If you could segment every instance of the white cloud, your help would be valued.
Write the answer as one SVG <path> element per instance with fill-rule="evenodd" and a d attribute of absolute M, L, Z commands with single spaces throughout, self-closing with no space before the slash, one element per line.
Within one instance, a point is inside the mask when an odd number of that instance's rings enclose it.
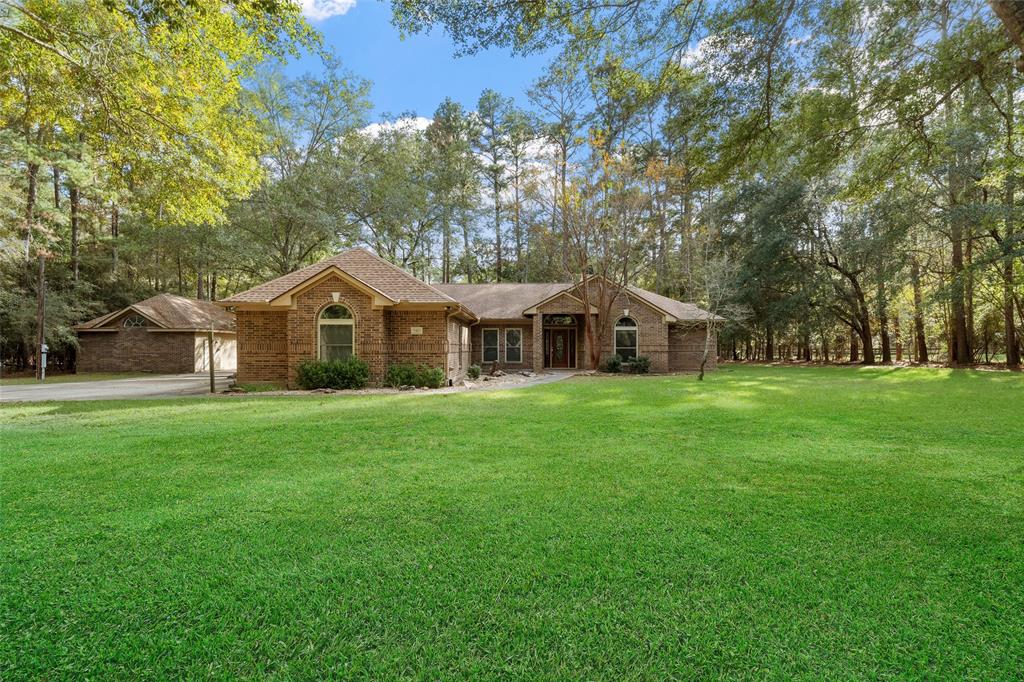
<path fill-rule="evenodd" d="M 372 138 L 377 137 L 381 132 L 400 129 L 405 130 L 424 130 L 432 123 L 432 119 L 420 116 L 399 118 L 393 121 L 386 121 L 382 123 L 373 123 L 368 125 L 361 129 L 362 133 Z"/>
<path fill-rule="evenodd" d="M 304 16 L 314 21 L 320 21 L 335 16 L 343 15 L 356 5 L 357 0 L 300 0 L 301 9 Z"/>

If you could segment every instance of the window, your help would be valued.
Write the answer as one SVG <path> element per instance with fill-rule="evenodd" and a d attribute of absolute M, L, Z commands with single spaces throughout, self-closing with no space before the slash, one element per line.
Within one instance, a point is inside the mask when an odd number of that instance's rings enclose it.
<path fill-rule="evenodd" d="M 146 326 L 146 319 L 140 315 L 136 314 L 125 318 L 123 322 L 123 328 L 137 328 Z"/>
<path fill-rule="evenodd" d="M 499 329 L 482 329 L 482 362 L 498 362 L 499 358 Z"/>
<path fill-rule="evenodd" d="M 614 331 L 615 353 L 625 360 L 636 358 L 638 349 L 637 338 L 638 331 L 636 322 L 632 319 L 628 317 L 623 317 L 617 322 Z"/>
<path fill-rule="evenodd" d="M 505 358 L 507 363 L 522 363 L 522 330 L 517 328 L 507 328 L 505 331 Z"/>
<path fill-rule="evenodd" d="M 344 360 L 354 355 L 354 321 L 348 308 L 342 305 L 331 305 L 323 310 L 318 321 L 319 349 L 319 358 L 323 360 Z"/>

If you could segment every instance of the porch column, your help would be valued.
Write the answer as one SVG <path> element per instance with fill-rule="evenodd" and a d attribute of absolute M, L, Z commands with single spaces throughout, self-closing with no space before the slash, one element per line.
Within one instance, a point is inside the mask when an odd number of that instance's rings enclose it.
<path fill-rule="evenodd" d="M 533 317 L 533 338 L 532 349 L 533 371 L 540 374 L 544 368 L 543 327 L 543 314 L 537 312 Z"/>

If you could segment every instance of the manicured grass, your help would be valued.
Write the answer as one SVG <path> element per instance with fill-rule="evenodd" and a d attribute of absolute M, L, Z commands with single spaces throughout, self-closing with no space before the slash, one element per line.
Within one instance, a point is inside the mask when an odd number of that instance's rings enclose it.
<path fill-rule="evenodd" d="M 269 382 L 258 382 L 254 383 L 246 383 L 236 384 L 234 387 L 246 393 L 262 393 L 281 390 L 283 387 L 281 384 Z"/>
<path fill-rule="evenodd" d="M 133 372 L 107 373 L 100 372 L 93 373 L 63 374 L 48 374 L 44 382 L 45 384 L 109 380 L 131 378 L 143 376 L 156 376 L 152 374 Z M 3 376 L 0 380 L 0 386 L 35 384 L 40 383 L 34 376 L 17 376 L 13 377 Z"/>
<path fill-rule="evenodd" d="M 698 678 L 1014 678 L 1024 670 L 1024 378 L 1008 374 L 907 369 L 727 367 L 700 384 L 692 377 L 638 377 L 578 379 L 520 390 L 444 395 L 331 396 L 19 405 L 0 409 L 2 545 L 0 560 L 0 678 L 458 678 L 635 679 Z"/>

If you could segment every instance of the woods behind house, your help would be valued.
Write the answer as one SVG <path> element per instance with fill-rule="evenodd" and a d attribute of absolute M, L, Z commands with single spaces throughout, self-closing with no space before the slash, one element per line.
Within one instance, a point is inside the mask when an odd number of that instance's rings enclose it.
<path fill-rule="evenodd" d="M 161 291 L 214 300 L 360 244 L 430 282 L 562 282 L 591 272 L 710 308 L 731 320 L 719 335 L 719 355 L 733 359 L 1020 364 L 1024 301 L 1024 218 L 1018 205 L 1021 181 L 1020 50 L 989 5 L 963 0 L 927 2 L 701 2 L 625 0 L 582 11 L 578 3 L 552 1 L 542 13 L 525 2 L 486 11 L 473 0 L 393 1 L 394 23 L 404 31 L 445 30 L 466 54 L 490 46 L 521 52 L 559 48 L 544 74 L 524 94 L 485 90 L 472 106 L 444 98 L 434 110 L 371 121 L 372 84 L 345 69 L 289 1 L 157 2 L 25 0 L 8 3 L 0 27 L 0 339 L 4 364 L 25 368 L 36 354 L 41 316 L 54 362 L 70 368 L 74 360 L 73 324 Z M 314 75 L 287 77 L 281 65 L 304 50 L 320 53 L 324 68 Z M 41 264 L 46 293 L 43 311 L 38 310 Z"/>

